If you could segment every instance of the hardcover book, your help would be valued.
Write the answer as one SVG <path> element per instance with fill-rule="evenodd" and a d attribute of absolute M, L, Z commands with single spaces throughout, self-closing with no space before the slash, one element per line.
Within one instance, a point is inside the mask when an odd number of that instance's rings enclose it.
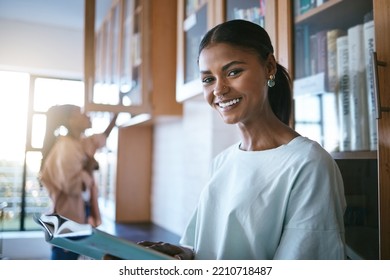
<path fill-rule="evenodd" d="M 350 103 L 351 103 L 349 91 L 350 87 L 349 74 L 349 63 L 348 40 L 348 36 L 342 36 L 336 39 L 337 51 L 337 63 L 338 93 L 339 115 L 340 147 L 340 151 L 351 151 L 351 114 L 350 110 L 351 108 Z"/>
<path fill-rule="evenodd" d="M 368 119 L 370 139 L 370 150 L 377 150 L 377 127 L 375 98 L 374 91 L 373 70 L 371 66 L 371 52 L 376 50 L 375 49 L 374 22 L 372 18 L 368 18 L 363 25 L 364 42 L 365 60 L 366 65 L 367 91 L 368 113 Z"/>
<path fill-rule="evenodd" d="M 311 75 L 310 62 L 311 64 L 310 51 L 310 44 L 309 25 L 304 25 L 302 26 L 297 26 L 295 32 L 296 40 L 295 55 L 297 63 L 295 65 L 295 71 L 296 73 L 295 78 L 298 79 L 306 77 Z"/>
<path fill-rule="evenodd" d="M 366 75 L 366 69 L 363 34 L 363 24 L 359 24 L 348 29 L 349 59 L 350 90 L 351 102 L 351 123 L 352 131 L 351 140 L 352 150 L 356 151 L 361 150 L 369 150 L 369 140 L 368 117 L 367 98 Z"/>
<path fill-rule="evenodd" d="M 331 92 L 336 93 L 337 91 L 337 45 L 336 39 L 345 35 L 345 31 L 338 29 L 327 30 L 327 72 L 327 85 L 326 87 L 328 92 Z"/>
<path fill-rule="evenodd" d="M 34 220 L 41 226 L 45 234 L 45 240 L 53 245 L 88 257 L 94 259 L 113 259 L 136 260 L 174 260 L 174 258 L 151 249 L 146 248 L 137 244 L 112 235 L 97 229 L 87 224 L 80 224 L 56 214 L 45 215 L 34 215 Z"/>

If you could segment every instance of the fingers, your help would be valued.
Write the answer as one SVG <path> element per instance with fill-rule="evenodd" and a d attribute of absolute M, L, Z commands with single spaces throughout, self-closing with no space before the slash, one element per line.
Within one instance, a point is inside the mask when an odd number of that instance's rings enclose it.
<path fill-rule="evenodd" d="M 141 241 L 136 244 L 146 247 L 149 247 L 156 244 L 160 244 L 164 242 L 159 242 L 145 241 Z"/>
<path fill-rule="evenodd" d="M 141 241 L 142 242 L 138 242 L 137 244 L 160 252 L 174 257 L 180 259 L 181 259 L 181 255 L 183 252 L 181 248 L 177 246 L 173 245 L 169 243 L 161 242 Z"/>

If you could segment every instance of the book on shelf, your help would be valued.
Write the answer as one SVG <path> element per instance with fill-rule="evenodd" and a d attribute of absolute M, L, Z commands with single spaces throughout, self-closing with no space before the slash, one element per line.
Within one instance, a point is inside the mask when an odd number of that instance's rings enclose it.
<path fill-rule="evenodd" d="M 200 7 L 204 5 L 204 3 L 205 5 L 207 0 L 187 0 L 186 2 L 185 0 L 186 6 L 185 8 L 186 12 L 186 16 L 188 16 L 200 9 Z"/>
<path fill-rule="evenodd" d="M 295 68 L 295 77 L 298 78 L 308 77 L 311 73 L 310 66 L 311 61 L 310 56 L 310 36 L 309 32 L 310 30 L 309 25 L 303 25 L 301 26 L 297 26 L 295 30 L 295 42 L 296 40 L 295 55 L 296 61 L 298 61 L 301 63 L 296 63 Z"/>
<path fill-rule="evenodd" d="M 309 36 L 309 45 L 308 52 L 304 53 L 303 56 L 308 56 L 310 61 L 308 69 L 303 72 L 308 73 L 310 74 L 304 76 L 315 75 L 321 73 L 325 73 L 325 78 L 327 81 L 327 63 L 328 65 L 327 58 L 328 54 L 327 53 L 327 30 L 321 30 Z"/>
<path fill-rule="evenodd" d="M 349 28 L 348 31 L 349 66 L 351 106 L 351 127 L 352 131 L 351 140 L 351 147 L 353 151 L 364 150 L 369 150 L 369 140 L 368 115 L 366 77 L 366 67 L 363 36 L 363 24 L 359 24 Z"/>
<path fill-rule="evenodd" d="M 327 89 L 327 84 L 328 74 L 327 70 L 328 66 L 328 62 L 327 54 L 328 56 L 327 47 L 327 30 L 323 30 L 316 33 L 317 45 L 316 43 L 317 50 L 316 48 L 317 55 L 316 53 L 317 63 L 317 68 L 315 73 L 321 73 L 321 72 L 325 73 L 325 86 Z"/>
<path fill-rule="evenodd" d="M 325 93 L 326 92 L 325 85 L 325 73 L 323 72 L 317 74 L 294 80 L 293 88 L 294 92 L 294 96 L 312 95 L 316 95 Z"/>
<path fill-rule="evenodd" d="M 232 8 L 229 8 L 230 5 L 227 5 L 227 15 L 228 19 L 242 19 L 250 21 L 264 27 L 265 21 L 265 0 L 254 0 L 250 1 L 246 1 L 243 3 L 238 4 L 238 1 L 234 3 L 231 3 Z"/>
<path fill-rule="evenodd" d="M 314 8 L 321 6 L 323 4 L 329 0 L 294 0 L 294 15 L 297 16 L 301 15 L 306 13 Z"/>
<path fill-rule="evenodd" d="M 44 215 L 46 214 L 35 214 L 34 219 L 41 227 L 45 234 L 45 240 L 49 243 L 53 245 L 88 257 L 94 259 L 115 259 L 138 260 L 173 260 L 173 258 L 152 249 L 146 248 L 137 244 L 112 235 L 86 224 L 80 224 L 56 214 Z"/>
<path fill-rule="evenodd" d="M 294 0 L 295 17 L 296 16 L 304 14 L 317 6 L 316 5 L 317 0 Z"/>
<path fill-rule="evenodd" d="M 327 0 L 316 0 L 316 7 L 318 7 L 325 3 Z"/>
<path fill-rule="evenodd" d="M 340 29 L 331 29 L 326 32 L 327 40 L 327 86 L 326 84 L 327 91 L 335 93 L 337 92 L 337 83 L 338 79 L 337 74 L 337 45 L 336 40 L 341 36 L 345 35 L 344 31 Z"/>
<path fill-rule="evenodd" d="M 370 143 L 370 150 L 377 150 L 377 131 L 376 108 L 376 103 L 375 99 L 373 71 L 371 64 L 371 52 L 375 50 L 375 34 L 373 16 L 372 11 L 365 16 L 363 27 L 364 45 L 366 72 L 367 97 L 368 113 L 369 139 Z"/>
<path fill-rule="evenodd" d="M 318 43 L 316 34 L 312 34 L 311 36 L 310 34 L 310 43 L 309 54 L 308 52 L 310 59 L 310 67 L 309 65 L 310 72 L 309 70 L 310 75 L 314 75 L 318 73 L 318 51 L 317 53 L 318 47 Z"/>
<path fill-rule="evenodd" d="M 346 35 L 340 37 L 336 39 L 337 59 L 337 69 L 338 87 L 337 85 L 338 93 L 338 103 L 339 131 L 340 139 L 339 143 L 339 147 L 340 151 L 351 151 L 351 125 L 350 96 L 349 91 L 350 87 L 349 74 L 349 61 L 348 40 L 348 36 Z"/>

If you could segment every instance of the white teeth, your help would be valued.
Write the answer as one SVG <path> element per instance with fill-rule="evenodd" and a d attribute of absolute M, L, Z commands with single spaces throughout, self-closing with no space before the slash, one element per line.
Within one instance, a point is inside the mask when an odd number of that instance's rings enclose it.
<path fill-rule="evenodd" d="M 239 102 L 240 102 L 240 99 L 238 98 L 236 99 L 234 99 L 227 102 L 222 103 L 221 101 L 219 104 L 219 105 L 222 109 L 223 108 L 230 106 Z"/>

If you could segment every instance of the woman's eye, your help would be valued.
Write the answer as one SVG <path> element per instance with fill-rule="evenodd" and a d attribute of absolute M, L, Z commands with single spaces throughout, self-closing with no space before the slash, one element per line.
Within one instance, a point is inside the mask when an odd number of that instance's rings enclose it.
<path fill-rule="evenodd" d="M 242 70 L 240 69 L 236 69 L 232 70 L 228 72 L 228 76 L 235 76 L 242 72 Z"/>
<path fill-rule="evenodd" d="M 207 84 L 213 81 L 214 79 L 211 77 L 206 77 L 202 79 L 202 83 Z"/>

